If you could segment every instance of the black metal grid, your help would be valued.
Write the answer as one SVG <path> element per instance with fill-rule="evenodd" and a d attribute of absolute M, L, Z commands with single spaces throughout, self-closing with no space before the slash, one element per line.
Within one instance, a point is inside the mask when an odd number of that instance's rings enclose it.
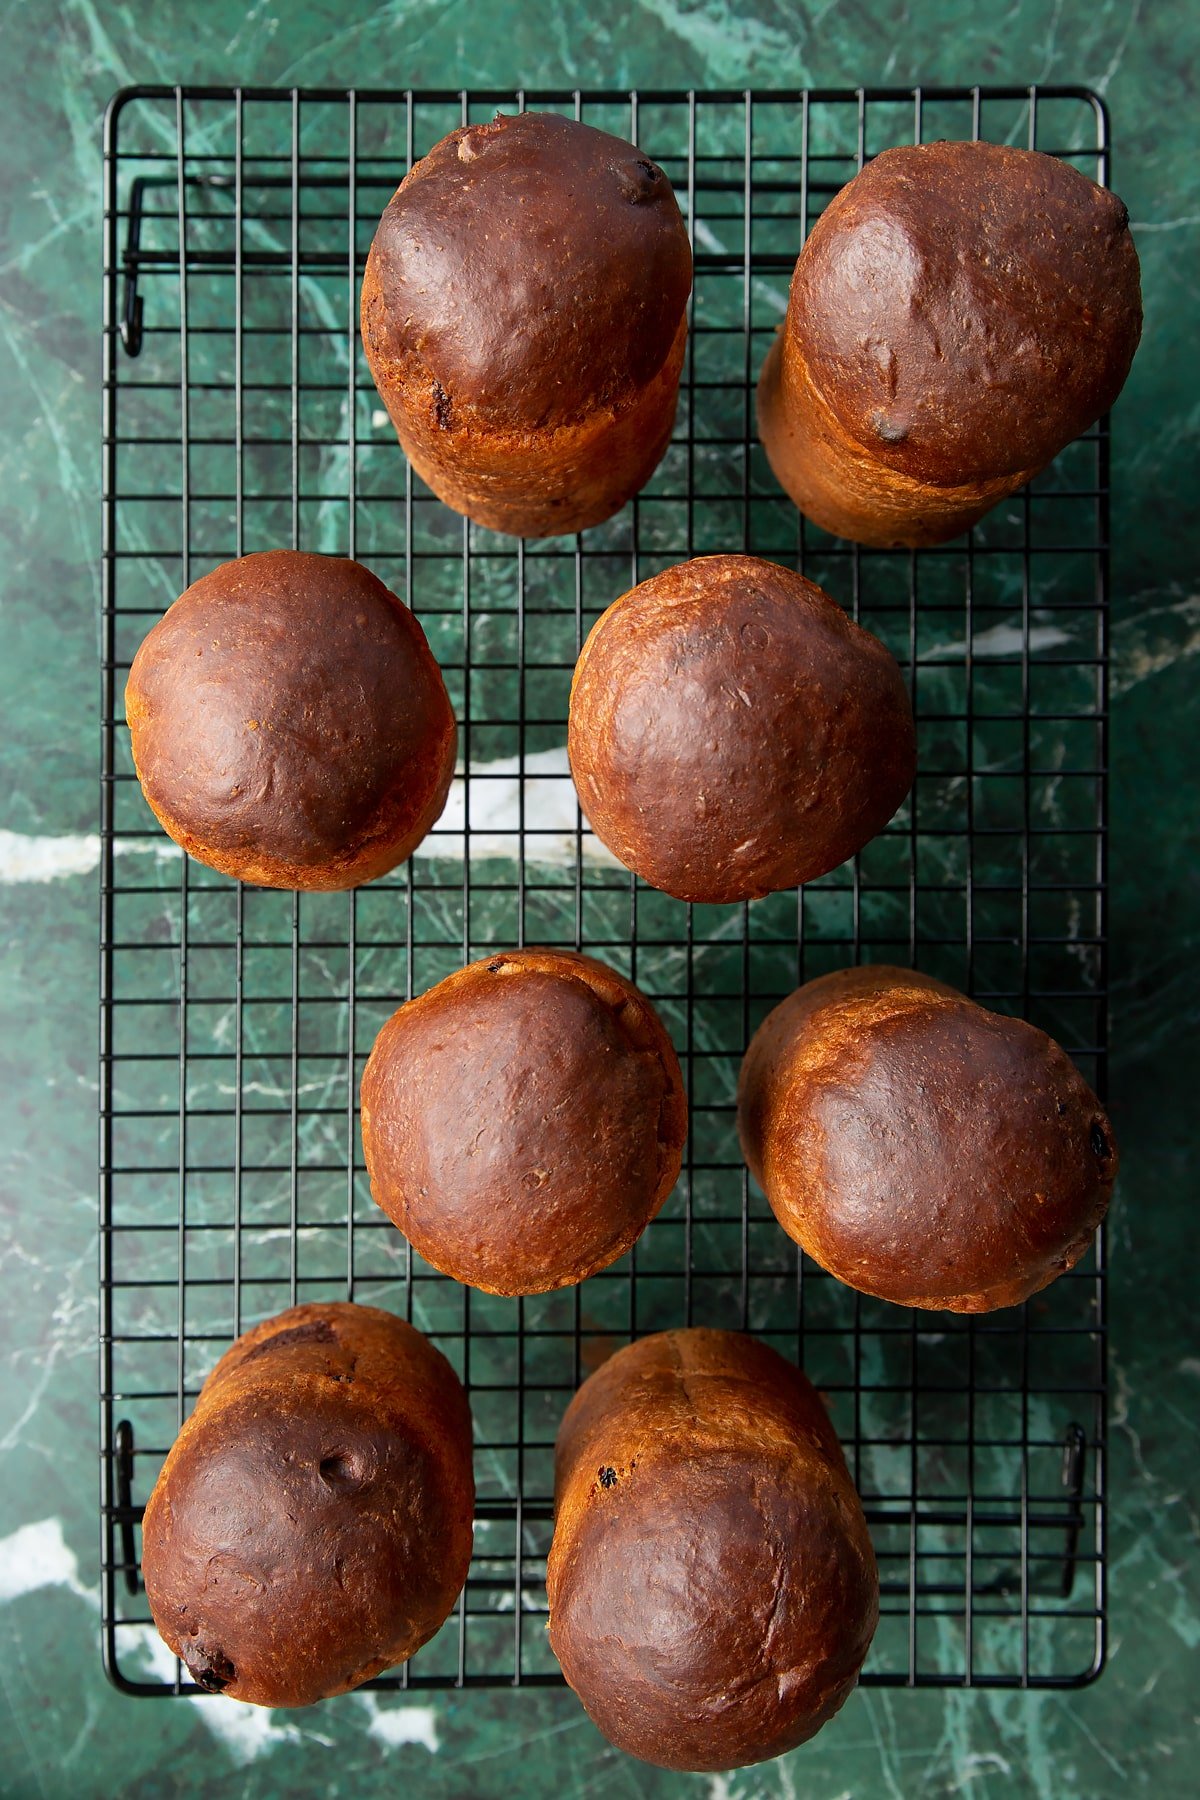
<path fill-rule="evenodd" d="M 883 1619 L 863 1677 L 867 1685 L 1078 1685 L 1103 1664 L 1104 1290 L 1102 1248 L 1027 1307 L 975 1320 L 906 1312 L 856 1295 L 798 1256 L 741 1166 L 731 1117 L 738 1058 L 761 1014 L 797 981 L 857 959 L 916 964 L 1053 1031 L 1104 1091 L 1108 452 L 1103 424 L 962 541 L 916 554 L 859 550 L 805 525 L 778 493 L 754 438 L 753 388 L 804 232 L 828 197 L 887 144 L 974 135 L 1045 148 L 1108 180 L 1107 120 L 1099 97 L 1077 88 L 738 93 L 405 93 L 142 88 L 117 96 L 105 129 L 101 892 L 101 1439 L 104 1656 L 114 1681 L 141 1695 L 193 1692 L 154 1638 L 137 1575 L 137 1524 L 159 1464 L 207 1369 L 236 1332 L 296 1299 L 354 1296 L 413 1316 L 465 1375 L 476 1422 L 479 1499 L 475 1560 L 458 1612 L 413 1663 L 377 1687 L 557 1682 L 543 1627 L 554 1430 L 571 1390 L 608 1349 L 643 1331 L 685 1322 L 747 1326 L 803 1362 L 827 1398 L 870 1518 L 882 1570 Z M 570 112 L 642 143 L 673 179 L 697 252 L 691 331 L 676 437 L 658 475 L 619 518 L 579 538 L 524 545 L 469 526 L 435 501 L 406 467 L 357 351 L 357 284 L 377 217 L 406 166 L 455 124 L 526 104 Z M 752 906 L 693 909 L 647 889 L 601 858 L 574 805 L 562 753 L 568 680 L 582 635 L 615 595 L 673 560 L 737 548 L 797 565 L 892 645 L 913 683 L 921 766 L 912 802 L 852 866 Z M 357 894 L 299 896 L 245 889 L 174 853 L 145 808 L 133 776 L 120 697 L 133 648 L 177 591 L 222 559 L 283 543 L 359 556 L 413 604 L 448 676 L 467 764 L 452 809 L 417 861 Z M 356 1124 L 357 1078 L 376 1031 L 395 1004 L 498 943 L 585 945 L 640 981 L 670 1024 L 688 1078 L 693 1124 L 677 1192 L 631 1255 L 581 1289 L 517 1302 L 471 1293 L 425 1267 L 369 1200 Z"/>

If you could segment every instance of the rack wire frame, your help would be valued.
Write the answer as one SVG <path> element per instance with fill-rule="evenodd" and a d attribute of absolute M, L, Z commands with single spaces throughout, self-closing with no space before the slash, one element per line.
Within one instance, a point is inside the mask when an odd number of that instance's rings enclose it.
<path fill-rule="evenodd" d="M 1055 1032 L 1103 1094 L 1107 1054 L 1106 853 L 1109 453 L 1105 421 L 960 542 L 920 553 L 882 553 L 828 539 L 782 500 L 754 438 L 753 389 L 802 238 L 825 200 L 888 143 L 980 136 L 1050 150 L 1107 184 L 1110 128 L 1102 99 L 1077 87 L 728 91 L 365 91 L 138 87 L 116 95 L 104 122 L 100 1168 L 102 1640 L 107 1673 L 127 1693 L 195 1694 L 153 1632 L 137 1572 L 141 1505 L 208 1368 L 235 1333 L 294 1300 L 351 1297 L 393 1307 L 426 1329 L 465 1377 L 474 1410 L 479 1491 L 475 1559 L 458 1609 L 430 1645 L 376 1688 L 557 1683 L 544 1629 L 554 1428 L 571 1392 L 609 1350 L 648 1330 L 684 1323 L 740 1324 L 804 1363 L 829 1403 L 871 1524 L 882 1575 L 882 1622 L 862 1679 L 867 1686 L 1062 1687 L 1089 1682 L 1104 1664 L 1105 1275 L 1103 1238 L 1085 1262 L 1023 1308 L 978 1318 L 912 1314 L 850 1292 L 797 1254 L 741 1165 L 731 1115 L 739 1055 L 761 1015 L 798 981 L 855 960 L 918 965 Z M 525 105 L 561 110 L 637 141 L 668 170 L 693 236 L 696 276 L 677 432 L 659 473 L 617 519 L 577 538 L 525 544 L 469 526 L 429 496 L 398 450 L 357 348 L 357 287 L 377 216 L 404 170 L 454 125 Z M 686 907 L 648 889 L 607 861 L 579 816 L 562 751 L 568 676 L 588 625 L 620 591 L 675 560 L 731 548 L 771 556 L 815 578 L 893 648 L 912 681 L 922 768 L 911 802 L 855 862 L 800 891 L 739 907 Z M 223 559 L 281 543 L 361 557 L 410 602 L 425 626 L 456 701 L 465 763 L 447 814 L 416 860 L 368 890 L 304 897 L 243 888 L 174 853 L 143 804 L 133 773 L 120 697 L 133 648 L 178 590 Z M 640 982 L 669 1022 L 688 1081 L 693 1118 L 681 1184 L 633 1253 L 579 1289 L 513 1302 L 471 1292 L 428 1269 L 369 1200 L 356 1124 L 357 1081 L 376 1029 L 396 1004 L 492 946 L 530 942 L 589 948 Z"/>

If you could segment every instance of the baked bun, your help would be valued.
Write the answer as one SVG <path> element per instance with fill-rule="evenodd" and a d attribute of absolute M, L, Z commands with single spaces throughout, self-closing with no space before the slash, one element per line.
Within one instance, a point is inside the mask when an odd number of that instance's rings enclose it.
<path fill-rule="evenodd" d="M 910 789 L 915 771 L 915 729 L 906 687 L 891 653 L 812 583 L 777 564 L 748 556 L 719 554 L 679 564 L 640 584 L 611 605 L 591 630 L 575 668 L 570 701 L 567 749 L 581 806 L 598 838 L 627 866 L 649 883 L 684 901 L 727 902 L 754 898 L 822 876 L 862 848 L 890 819 Z"/>
<path fill-rule="evenodd" d="M 498 1295 L 534 1294 L 576 1283 L 624 1255 L 658 1211 L 678 1177 L 687 1119 L 686 1099 L 675 1051 L 654 1009 L 634 985 L 591 957 L 543 949 L 500 952 L 460 970 L 396 1011 L 377 1037 L 361 1083 L 361 1116 L 364 1150 L 374 1198 L 427 1262 L 455 1279 Z"/>
<path fill-rule="evenodd" d="M 350 1689 L 411 1656 L 443 1624 L 465 1581 L 471 1554 L 474 1498 L 470 1416 L 464 1390 L 450 1365 L 421 1333 L 384 1310 L 351 1304 L 322 1303 L 296 1306 L 240 1336 L 211 1372 L 163 1467 L 143 1517 L 142 1570 L 154 1624 L 201 1688 L 264 1706 L 300 1706 Z"/>
<path fill-rule="evenodd" d="M 787 316 L 764 365 L 758 392 L 758 428 L 775 475 L 800 510 L 831 533 L 872 545 L 930 545 L 962 533 L 1000 500 L 1025 483 L 1113 404 L 1126 379 L 1142 328 L 1139 267 L 1123 202 L 1060 159 L 1032 151 L 978 142 L 943 142 L 886 150 L 839 192 L 815 223 L 796 264 Z"/>
<path fill-rule="evenodd" d="M 166 831 L 193 857 L 248 884 L 289 889 L 342 889 L 373 880 L 409 856 L 443 810 L 454 768 L 457 736 L 454 716 L 440 671 L 414 615 L 362 564 L 340 558 L 276 549 L 224 564 L 189 587 L 150 631 L 134 657 L 124 695 L 135 766 L 146 799 Z"/>
<path fill-rule="evenodd" d="M 1092 1091 L 1058 1043 L 1023 1020 L 991 1013 L 947 985 L 909 970 L 878 966 L 844 970 L 807 983 L 769 1013 L 750 1043 L 739 1078 L 738 1121 L 743 1153 L 783 1228 L 820 1265 L 854 1289 L 907 1307 L 981 1313 L 1017 1304 L 1071 1268 L 1086 1251 L 1108 1207 L 1119 1160 L 1109 1121 Z"/>
<path fill-rule="evenodd" d="M 576 532 L 609 517 L 646 483 L 668 446 L 675 415 L 692 272 L 690 245 L 670 181 L 632 144 L 554 113 L 524 113 L 454 130 L 412 168 L 383 214 L 369 255 L 361 294 L 362 336 L 372 376 L 413 468 L 443 501 L 481 525 L 530 538 Z"/>
<path fill-rule="evenodd" d="M 666 1768 L 722 1771 L 765 1760 L 808 1740 L 837 1712 L 855 1684 L 878 1618 L 878 1576 L 866 1522 L 833 1428 L 812 1385 L 794 1366 L 753 1338 L 726 1331 L 687 1329 L 652 1335 L 618 1352 L 583 1384 L 567 1411 L 556 1442 L 554 1535 L 547 1566 L 550 1640 L 568 1681 L 597 1726 L 619 1749 Z"/>

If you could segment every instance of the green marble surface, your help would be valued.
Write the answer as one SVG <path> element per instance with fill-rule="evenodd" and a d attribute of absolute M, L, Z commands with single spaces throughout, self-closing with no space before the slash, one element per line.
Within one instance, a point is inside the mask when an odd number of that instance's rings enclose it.
<path fill-rule="evenodd" d="M 0 1793 L 18 1795 L 343 1794 L 372 1781 L 416 1785 L 431 1795 L 671 1795 L 812 1797 L 1169 1794 L 1194 1792 L 1200 1621 L 1196 1552 L 1200 1353 L 1193 1325 L 1194 1106 L 1200 993 L 1192 746 L 1199 721 L 1192 659 L 1199 644 L 1194 473 L 1199 412 L 1194 343 L 1200 209 L 1190 129 L 1200 29 L 1185 5 L 854 5 L 734 7 L 653 0 L 610 8 L 408 4 L 125 6 L 11 5 L 3 12 L 0 386 L 5 424 L 0 510 L 4 631 L 0 659 L 8 722 L 0 829 L 0 1132 L 5 1380 L 0 1403 Z M 669 1777 L 607 1749 L 568 1694 L 530 1691 L 351 1697 L 299 1715 L 123 1698 L 103 1682 L 97 1644 L 95 1393 L 95 853 L 98 543 L 99 117 L 120 85 L 180 81 L 322 85 L 729 85 L 1069 81 L 1097 87 L 1112 107 L 1116 185 L 1128 202 L 1143 263 L 1147 335 L 1114 422 L 1112 807 L 1113 1114 L 1126 1160 L 1111 1229 L 1110 1667 L 1097 1685 L 1075 1694 L 860 1692 L 815 1743 L 769 1767 L 724 1777 Z"/>

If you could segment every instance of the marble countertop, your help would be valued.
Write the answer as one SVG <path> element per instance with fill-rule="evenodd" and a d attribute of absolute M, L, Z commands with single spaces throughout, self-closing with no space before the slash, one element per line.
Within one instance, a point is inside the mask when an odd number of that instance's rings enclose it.
<path fill-rule="evenodd" d="M 1199 406 L 1195 344 L 1200 208 L 1192 130 L 1200 16 L 1182 3 L 881 4 L 731 5 L 725 0 L 628 0 L 608 8 L 523 6 L 512 0 L 298 0 L 296 5 L 71 0 L 5 12 L 0 151 L 5 197 L 0 254 L 2 681 L 7 711 L 0 831 L 0 1249 L 4 1278 L 0 1338 L 8 1374 L 0 1399 L 0 1795 L 340 1795 L 382 1778 L 437 1796 L 707 1795 L 712 1800 L 1028 1794 L 1054 1800 L 1133 1792 L 1162 1796 L 1193 1791 L 1200 1601 L 1196 1550 L 1200 1352 L 1194 1325 L 1195 1095 L 1200 1074 L 1200 872 L 1195 829 L 1193 732 L 1199 731 L 1196 467 Z M 110 94 L 130 82 L 255 84 L 699 86 L 1082 82 L 1102 92 L 1112 111 L 1115 185 L 1128 203 L 1144 272 L 1146 336 L 1114 421 L 1111 931 L 1114 1005 L 1111 1103 L 1124 1163 L 1112 1224 L 1110 1478 L 1111 1663 L 1099 1684 L 1075 1693 L 861 1691 L 813 1744 L 769 1766 L 724 1777 L 679 1777 L 637 1766 L 606 1746 L 568 1693 L 544 1691 L 351 1696 L 303 1714 L 271 1714 L 222 1702 L 135 1702 L 106 1686 L 98 1650 L 95 1099 L 100 117 Z"/>

